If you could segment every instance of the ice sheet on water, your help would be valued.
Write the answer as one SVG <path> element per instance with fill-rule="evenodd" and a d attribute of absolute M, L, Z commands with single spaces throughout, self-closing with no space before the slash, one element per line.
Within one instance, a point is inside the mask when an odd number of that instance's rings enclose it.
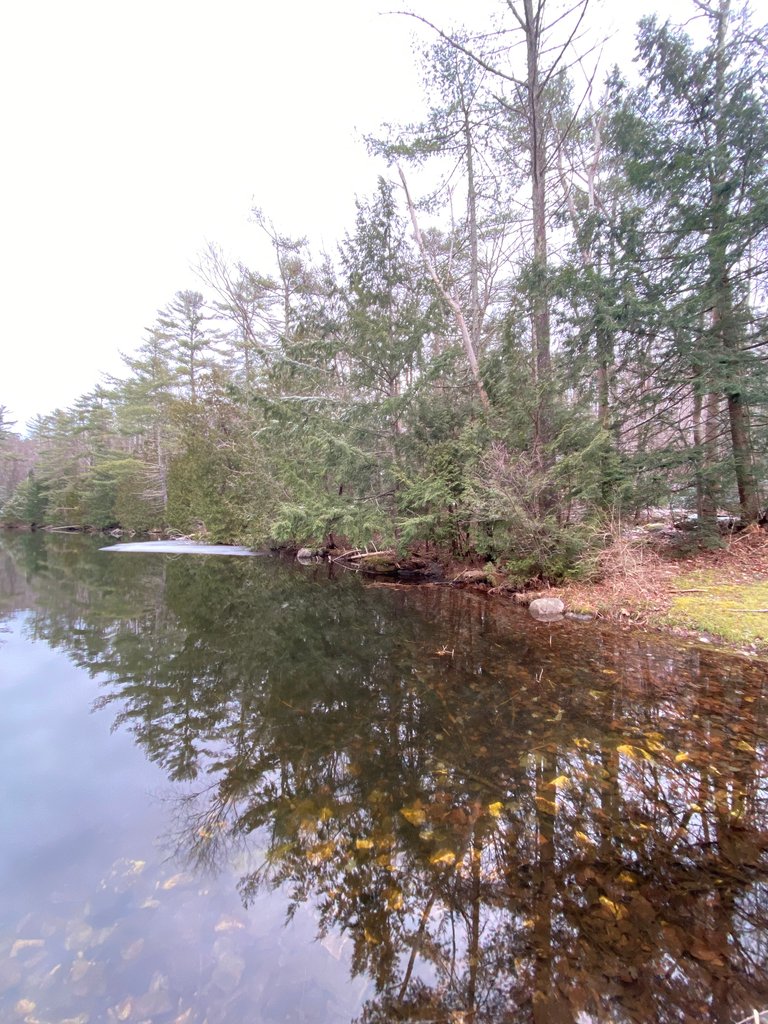
<path fill-rule="evenodd" d="M 242 546 L 203 544 L 182 540 L 170 540 L 166 541 L 153 541 L 124 543 L 107 546 L 99 550 L 114 552 L 143 553 L 163 553 L 207 555 L 253 556 L 259 553 Z"/>

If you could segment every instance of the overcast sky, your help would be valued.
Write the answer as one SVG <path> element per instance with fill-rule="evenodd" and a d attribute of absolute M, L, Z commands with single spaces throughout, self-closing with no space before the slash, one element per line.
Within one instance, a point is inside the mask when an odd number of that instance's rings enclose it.
<path fill-rule="evenodd" d="M 264 261 L 248 211 L 258 204 L 283 233 L 310 236 L 314 250 L 329 249 L 353 226 L 355 196 L 370 194 L 383 167 L 367 156 L 361 138 L 386 120 L 398 122 L 419 116 L 420 82 L 413 58 L 415 21 L 378 12 L 406 6 L 445 26 L 469 17 L 483 25 L 502 0 L 393 0 L 292 0 L 284 4 L 262 0 L 77 0 L 20 0 L 4 4 L 0 16 L 0 88 L 2 92 L 0 186 L 0 278 L 3 302 L 0 395 L 21 430 L 29 417 L 68 405 L 99 382 L 104 373 L 121 373 L 120 352 L 136 348 L 157 312 L 179 289 L 200 287 L 191 269 L 208 240 L 259 267 Z M 636 0 L 622 29 L 624 60 L 629 60 L 635 20 L 656 6 L 654 0 Z M 596 12 L 602 29 L 615 27 L 617 2 L 608 0 Z M 659 8 L 677 20 L 693 10 L 687 0 L 669 0 Z"/>

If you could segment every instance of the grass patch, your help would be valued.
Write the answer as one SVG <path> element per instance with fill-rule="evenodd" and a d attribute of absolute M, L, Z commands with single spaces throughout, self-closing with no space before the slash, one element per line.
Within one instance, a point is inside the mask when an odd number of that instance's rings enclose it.
<path fill-rule="evenodd" d="M 707 570 L 680 577 L 674 587 L 671 607 L 665 618 L 669 625 L 711 634 L 731 643 L 766 646 L 768 642 L 768 581 L 749 583 L 726 583 L 716 571 Z"/>

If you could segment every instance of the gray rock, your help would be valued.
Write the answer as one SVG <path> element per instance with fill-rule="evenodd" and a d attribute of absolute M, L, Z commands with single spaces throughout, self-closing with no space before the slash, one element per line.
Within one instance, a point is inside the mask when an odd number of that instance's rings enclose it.
<path fill-rule="evenodd" d="M 529 607 L 529 611 L 536 619 L 550 619 L 557 618 L 563 615 L 565 608 L 563 601 L 558 598 L 537 598 L 530 603 Z"/>
<path fill-rule="evenodd" d="M 314 559 L 319 556 L 320 552 L 316 549 L 306 548 L 300 548 L 297 553 L 296 558 L 300 561 L 309 561 Z"/>

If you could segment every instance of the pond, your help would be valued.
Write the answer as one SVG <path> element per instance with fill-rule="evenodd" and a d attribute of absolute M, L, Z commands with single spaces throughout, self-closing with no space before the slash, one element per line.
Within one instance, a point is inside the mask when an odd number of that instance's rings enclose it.
<path fill-rule="evenodd" d="M 97 538 L 6 533 L 0 537 L 0 754 L 3 836 L 0 846 L 0 1020 L 47 1024 L 223 1024 L 427 1021 L 447 1024 L 742 1021 L 768 1008 L 768 676 L 765 662 L 724 655 L 703 645 L 675 645 L 588 623 L 538 623 L 517 608 L 443 586 L 379 587 L 323 564 L 300 566 L 281 559 L 102 552 Z"/>

